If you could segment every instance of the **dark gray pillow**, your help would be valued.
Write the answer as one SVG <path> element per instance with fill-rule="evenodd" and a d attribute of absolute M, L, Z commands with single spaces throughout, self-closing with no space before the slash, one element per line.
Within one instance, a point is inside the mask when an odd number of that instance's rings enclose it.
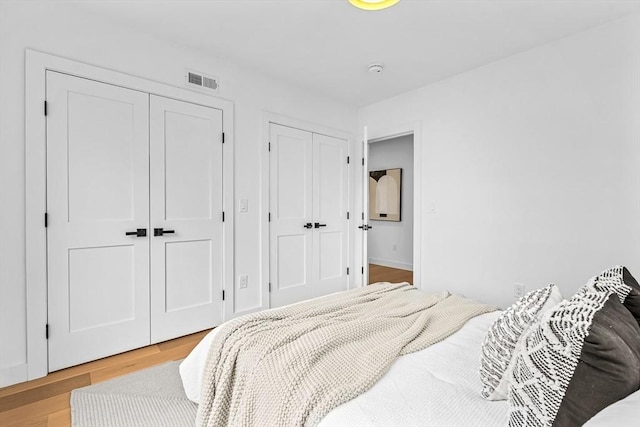
<path fill-rule="evenodd" d="M 618 273 L 612 272 L 594 277 L 569 300 L 561 303 L 543 316 L 524 338 L 524 348 L 516 357 L 509 394 L 510 410 L 509 426 L 566 426 L 581 425 L 607 406 L 640 389 L 640 326 L 632 312 L 636 307 L 639 288 L 628 271 L 623 266 Z"/>
<path fill-rule="evenodd" d="M 602 308 L 595 315 L 588 335 L 585 340 L 578 362 L 553 424 L 557 426 L 569 426 L 582 425 L 601 410 L 640 389 L 640 328 L 626 308 L 619 302 L 615 296 L 611 295 Z"/>
<path fill-rule="evenodd" d="M 626 267 L 623 267 L 623 272 L 622 276 L 624 284 L 630 288 L 630 290 L 623 302 L 625 307 L 629 310 L 636 320 L 639 326 L 640 324 L 640 286 L 637 280 L 634 278 Z"/>

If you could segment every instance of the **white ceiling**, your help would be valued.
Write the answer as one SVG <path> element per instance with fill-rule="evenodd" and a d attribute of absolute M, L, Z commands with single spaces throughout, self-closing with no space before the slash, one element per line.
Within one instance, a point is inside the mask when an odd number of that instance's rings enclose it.
<path fill-rule="evenodd" d="M 592 0 L 569 1 L 559 0 L 466 0 L 402 0 L 392 8 L 376 12 L 359 11 L 344 0 L 269 0 L 121 1 L 85 1 L 76 3 L 82 10 L 176 43 L 204 51 L 276 78 L 355 106 L 364 106 L 428 84 L 591 27 L 640 11 L 640 1 Z M 380 75 L 369 74 L 366 67 L 373 62 L 382 62 L 385 68 Z"/>

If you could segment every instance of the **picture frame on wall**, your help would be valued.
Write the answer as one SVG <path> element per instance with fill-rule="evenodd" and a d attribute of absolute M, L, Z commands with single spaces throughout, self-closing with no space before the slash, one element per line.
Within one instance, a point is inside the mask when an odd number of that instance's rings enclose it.
<path fill-rule="evenodd" d="M 402 168 L 394 168 L 392 169 L 378 170 L 369 172 L 369 220 L 401 222 Z"/>

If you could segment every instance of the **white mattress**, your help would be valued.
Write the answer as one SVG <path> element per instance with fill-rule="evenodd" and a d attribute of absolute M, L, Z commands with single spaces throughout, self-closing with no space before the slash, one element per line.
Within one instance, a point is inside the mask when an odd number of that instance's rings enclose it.
<path fill-rule="evenodd" d="M 487 401 L 480 396 L 481 384 L 479 378 L 480 353 L 481 343 L 488 329 L 501 312 L 494 312 L 475 317 L 467 322 L 461 329 L 441 342 L 420 351 L 398 358 L 387 373 L 369 390 L 356 398 L 332 410 L 320 423 L 320 427 L 341 426 L 495 426 L 508 424 L 509 410 L 507 401 Z M 209 346 L 217 330 L 213 329 L 196 347 L 180 366 L 180 372 L 187 397 L 195 402 L 199 402 L 200 386 Z M 639 410 L 636 404 L 640 399 L 639 392 L 607 408 L 587 423 L 591 427 L 632 425 L 638 422 Z"/>

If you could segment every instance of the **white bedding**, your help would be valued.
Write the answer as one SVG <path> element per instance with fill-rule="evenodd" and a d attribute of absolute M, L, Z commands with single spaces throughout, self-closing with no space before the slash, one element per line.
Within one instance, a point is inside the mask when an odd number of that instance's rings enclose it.
<path fill-rule="evenodd" d="M 507 401 L 487 401 L 480 396 L 481 384 L 478 376 L 481 343 L 492 322 L 499 316 L 500 312 L 494 312 L 475 317 L 469 321 L 457 332 L 440 342 L 420 351 L 400 357 L 389 370 L 371 389 L 354 399 L 332 410 L 320 423 L 320 427 L 343 426 L 503 426 L 508 425 L 509 409 Z M 199 402 L 200 386 L 209 347 L 216 333 L 214 328 L 196 347 L 180 366 L 180 372 L 187 397 L 194 402 Z M 639 411 L 635 405 L 640 399 L 640 393 L 636 393 L 607 408 L 587 423 L 590 427 L 638 425 Z"/>
<path fill-rule="evenodd" d="M 493 321 L 499 316 L 499 311 L 474 317 L 460 330 L 446 339 L 423 350 L 398 358 L 387 373 L 369 390 L 358 397 L 336 408 L 323 419 L 320 426 L 429 426 L 508 425 L 509 408 L 506 401 L 486 401 L 480 396 L 481 385 L 479 375 L 481 342 Z"/>
<path fill-rule="evenodd" d="M 425 349 L 399 358 L 385 375 L 368 391 L 356 398 L 336 408 L 325 417 L 319 426 L 365 425 L 369 426 L 452 425 L 506 425 L 508 418 L 508 406 L 506 402 L 487 402 L 480 395 L 481 386 L 478 375 L 481 342 L 486 332 L 499 313 L 495 312 L 473 318 L 459 331 L 444 340 Z M 214 328 L 196 347 L 180 366 L 180 372 L 187 397 L 192 401 L 199 402 L 202 373 L 210 344 L 216 332 Z"/>

